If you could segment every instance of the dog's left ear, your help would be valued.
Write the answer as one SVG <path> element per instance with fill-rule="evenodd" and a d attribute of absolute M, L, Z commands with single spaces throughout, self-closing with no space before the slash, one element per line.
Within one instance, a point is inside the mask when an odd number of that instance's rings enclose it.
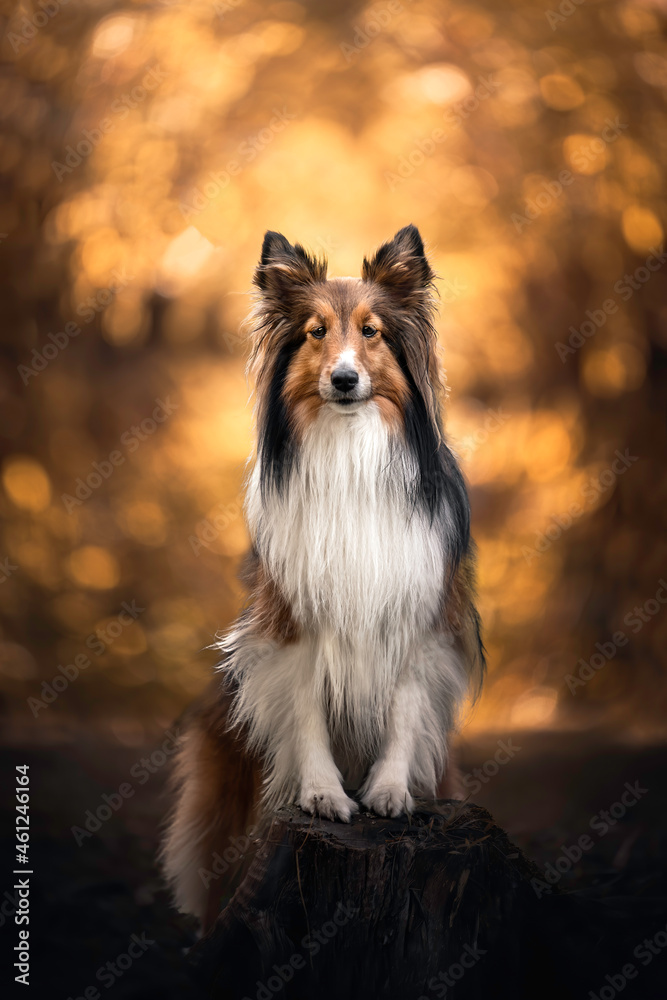
<path fill-rule="evenodd" d="M 411 224 L 401 229 L 392 240 L 383 244 L 371 259 L 364 258 L 362 269 L 362 280 L 375 282 L 385 287 L 407 305 L 413 295 L 422 293 L 432 285 L 435 275 L 426 257 L 423 241 L 417 228 Z"/>

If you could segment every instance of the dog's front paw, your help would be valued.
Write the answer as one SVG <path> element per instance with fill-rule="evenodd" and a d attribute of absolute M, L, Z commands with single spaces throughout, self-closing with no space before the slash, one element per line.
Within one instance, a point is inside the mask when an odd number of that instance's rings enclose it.
<path fill-rule="evenodd" d="M 341 786 L 335 787 L 328 787 L 318 786 L 309 783 L 303 786 L 299 802 L 301 809 L 313 815 L 318 815 L 333 820 L 339 820 L 348 823 L 352 815 L 359 811 L 359 805 L 346 795 Z"/>
<path fill-rule="evenodd" d="M 379 783 L 371 782 L 366 789 L 362 791 L 361 801 L 368 808 L 382 816 L 388 816 L 394 818 L 398 817 L 404 813 L 411 814 L 414 808 L 414 801 L 405 785 Z"/>

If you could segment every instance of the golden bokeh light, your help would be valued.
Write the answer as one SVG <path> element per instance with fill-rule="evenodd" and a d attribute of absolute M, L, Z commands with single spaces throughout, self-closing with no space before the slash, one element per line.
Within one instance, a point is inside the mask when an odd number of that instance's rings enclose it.
<path fill-rule="evenodd" d="M 19 508 L 36 513 L 44 510 L 49 506 L 51 495 L 51 487 L 49 476 L 40 463 L 30 457 L 16 456 L 7 461 L 3 466 L 2 479 L 5 491 L 13 503 Z"/>
<path fill-rule="evenodd" d="M 559 111 L 569 111 L 583 103 L 585 96 L 581 87 L 574 78 L 563 74 L 550 74 L 541 78 L 539 82 L 540 92 L 545 103 L 549 107 Z"/>
<path fill-rule="evenodd" d="M 664 236 L 663 227 L 653 211 L 643 206 L 632 204 L 624 210 L 622 220 L 623 234 L 630 247 L 640 253 L 647 252 L 661 244 Z"/>
<path fill-rule="evenodd" d="M 488 686 L 472 717 L 472 727 L 575 725 L 623 714 L 667 718 L 652 680 L 663 667 L 665 623 L 657 616 L 575 701 L 565 686 L 566 673 L 621 627 L 629 609 L 652 599 L 664 568 L 664 491 L 659 472 L 667 444 L 660 408 L 667 334 L 665 234 L 667 144 L 665 17 L 659 4 L 574 4 L 569 15 L 534 7 L 423 0 L 407 5 L 230 2 L 150 5 L 140 0 L 129 7 L 65 4 L 43 29 L 22 34 L 27 7 L 8 20 L 0 114 L 6 126 L 0 161 L 11 195 L 0 208 L 0 249 L 5 357 L 0 363 L 1 468 L 3 641 L 10 642 L 2 682 L 7 688 L 51 677 L 55 652 L 72 657 L 134 602 L 143 609 L 104 654 L 78 697 L 54 705 L 51 718 L 96 712 L 129 747 L 152 719 L 173 718 L 210 677 L 214 634 L 228 627 L 246 599 L 236 575 L 248 540 L 242 512 L 244 474 L 253 442 L 245 318 L 263 232 L 273 228 L 328 258 L 332 275 L 359 275 L 362 258 L 409 221 L 419 226 L 438 274 L 438 334 L 449 387 L 445 425 L 470 487 L 490 669 Z M 25 697 L 10 710 L 24 718 Z"/>
<path fill-rule="evenodd" d="M 519 728 L 530 728 L 544 726 L 549 722 L 557 708 L 558 696 L 554 689 L 546 687 L 536 687 L 525 691 L 517 700 L 512 710 L 510 720 L 511 724 Z"/>
<path fill-rule="evenodd" d="M 135 501 L 124 506 L 118 517 L 119 524 L 127 535 L 144 545 L 153 546 L 163 545 L 167 537 L 167 522 L 164 511 L 160 505 L 152 501 Z"/>
<path fill-rule="evenodd" d="M 616 345 L 607 349 L 589 352 L 584 359 L 583 375 L 586 385 L 592 393 L 601 397 L 615 398 L 627 391 L 639 388 L 644 380 L 646 367 L 644 358 L 634 345 L 625 343 Z"/>
<path fill-rule="evenodd" d="M 88 545 L 74 550 L 69 557 L 67 567 L 72 580 L 80 586 L 97 590 L 104 590 L 113 588 L 118 584 L 120 576 L 119 568 L 116 559 L 108 550 L 99 546 Z"/>

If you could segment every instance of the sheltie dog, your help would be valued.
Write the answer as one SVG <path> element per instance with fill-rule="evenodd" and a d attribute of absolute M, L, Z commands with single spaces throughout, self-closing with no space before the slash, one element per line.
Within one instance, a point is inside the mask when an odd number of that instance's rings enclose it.
<path fill-rule="evenodd" d="M 474 601 L 474 554 L 469 532 L 469 504 L 461 472 L 443 437 L 440 409 L 444 390 L 434 326 L 434 276 L 418 230 L 410 224 L 363 262 L 361 278 L 327 278 L 327 264 L 275 232 L 266 232 L 254 282 L 259 294 L 253 314 L 251 366 L 256 382 L 257 449 L 247 483 L 246 515 L 252 543 L 243 574 L 251 595 L 247 609 L 218 643 L 223 656 L 215 683 L 189 715 L 175 776 L 175 802 L 163 848 L 164 868 L 179 907 L 206 922 L 214 916 L 224 885 L 217 880 L 212 893 L 201 876 L 250 825 L 283 804 L 296 803 L 307 812 L 347 823 L 361 805 L 385 817 L 411 812 L 414 794 L 432 797 L 447 788 L 448 740 L 464 698 L 479 691 L 484 671 L 484 653 Z"/>

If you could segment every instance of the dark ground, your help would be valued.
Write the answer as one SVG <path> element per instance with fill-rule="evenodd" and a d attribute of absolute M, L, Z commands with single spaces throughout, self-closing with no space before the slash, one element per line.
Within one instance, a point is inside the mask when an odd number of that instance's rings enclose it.
<path fill-rule="evenodd" d="M 162 767 L 141 784 L 129 771 L 152 747 L 127 749 L 84 736 L 75 743 L 44 747 L 4 747 L 0 752 L 4 773 L 3 850 L 4 881 L 0 922 L 5 960 L 16 942 L 12 896 L 12 776 L 17 763 L 30 764 L 32 877 L 31 914 L 32 986 L 17 996 L 83 998 L 88 986 L 113 999 L 197 997 L 184 955 L 194 940 L 194 926 L 171 908 L 155 864 L 160 819 L 165 810 L 164 789 L 167 767 Z M 501 740 L 509 744 L 508 734 L 467 740 L 462 745 L 462 764 L 473 801 L 488 808 L 497 822 L 540 866 L 556 863 L 586 833 L 594 843 L 559 881 L 559 888 L 603 899 L 629 897 L 651 909 L 656 898 L 667 898 L 665 815 L 667 811 L 667 747 L 615 742 L 607 734 L 512 733 L 513 757 L 505 764 L 488 763 L 478 786 L 472 769 L 493 761 Z M 101 827 L 78 847 L 71 827 L 82 827 L 87 809 L 94 811 L 126 781 L 136 790 Z M 127 951 L 133 933 L 153 942 L 117 979 L 111 971 L 101 986 L 96 971 Z M 628 783 L 638 789 L 638 801 L 615 821 L 613 815 Z M 633 956 L 618 955 L 619 970 Z M 3 988 L 13 981 L 9 970 L 3 976 Z M 665 929 L 665 921 L 657 921 L 655 932 Z"/>

